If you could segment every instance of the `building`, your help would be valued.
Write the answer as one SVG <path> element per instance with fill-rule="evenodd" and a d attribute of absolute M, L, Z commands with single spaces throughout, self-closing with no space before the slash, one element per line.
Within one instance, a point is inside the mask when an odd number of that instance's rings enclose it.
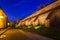
<path fill-rule="evenodd" d="M 37 11 L 31 15 L 22 20 L 21 23 L 27 21 L 27 26 L 29 22 L 26 20 L 30 20 L 31 21 L 32 20 L 33 25 L 39 24 L 42 25 L 46 26 L 47 27 L 51 26 L 49 25 L 50 23 L 50 21 L 45 19 L 48 17 L 49 17 L 49 15 L 56 7 L 60 6 L 60 0 L 57 0 L 57 1 L 41 9 Z M 33 20 L 36 16 L 38 18 L 34 19 L 39 21 L 36 22 L 36 24 L 33 22 Z M 25 24 L 26 24 L 26 23 L 25 22 Z"/>
<path fill-rule="evenodd" d="M 7 26 L 7 17 L 1 8 L 0 11 L 0 28 L 6 28 Z"/>

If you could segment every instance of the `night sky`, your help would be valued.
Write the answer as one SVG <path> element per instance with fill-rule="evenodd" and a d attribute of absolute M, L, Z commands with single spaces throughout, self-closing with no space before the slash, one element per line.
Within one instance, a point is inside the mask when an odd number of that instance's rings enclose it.
<path fill-rule="evenodd" d="M 43 6 L 46 6 L 56 1 L 57 0 L 0 0 L 0 8 L 2 8 L 2 9 L 5 13 L 7 16 L 10 22 L 10 20 L 16 20 L 20 18 L 24 18 L 30 15 L 36 11 L 40 8 L 43 8 Z"/>

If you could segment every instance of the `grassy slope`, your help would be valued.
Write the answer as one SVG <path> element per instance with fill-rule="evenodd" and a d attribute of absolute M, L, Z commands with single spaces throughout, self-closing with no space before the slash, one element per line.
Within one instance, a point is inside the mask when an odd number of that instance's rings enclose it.
<path fill-rule="evenodd" d="M 24 27 L 22 28 L 23 30 L 35 33 L 45 36 L 53 38 L 57 40 L 60 40 L 60 27 L 53 27 L 47 28 L 39 26 L 41 27 L 36 29 L 34 27 L 30 26 L 28 27 Z M 38 27 L 37 25 L 36 27 Z"/>

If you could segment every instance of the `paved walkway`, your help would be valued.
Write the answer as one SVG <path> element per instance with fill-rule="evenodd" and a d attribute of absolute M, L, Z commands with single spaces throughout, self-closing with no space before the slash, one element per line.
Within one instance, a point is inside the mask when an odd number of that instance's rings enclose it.
<path fill-rule="evenodd" d="M 10 29 L 8 30 L 3 34 L 0 36 L 0 40 L 53 40 L 53 39 L 41 36 L 42 35 L 35 34 L 30 32 L 26 32 L 22 30 L 18 29 Z"/>

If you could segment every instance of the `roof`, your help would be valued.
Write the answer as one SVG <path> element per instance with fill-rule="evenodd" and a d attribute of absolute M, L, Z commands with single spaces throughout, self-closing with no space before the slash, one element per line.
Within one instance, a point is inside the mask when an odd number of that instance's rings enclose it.
<path fill-rule="evenodd" d="M 0 16 L 2 16 L 7 17 L 5 13 L 4 13 L 2 9 L 0 9 Z"/>

